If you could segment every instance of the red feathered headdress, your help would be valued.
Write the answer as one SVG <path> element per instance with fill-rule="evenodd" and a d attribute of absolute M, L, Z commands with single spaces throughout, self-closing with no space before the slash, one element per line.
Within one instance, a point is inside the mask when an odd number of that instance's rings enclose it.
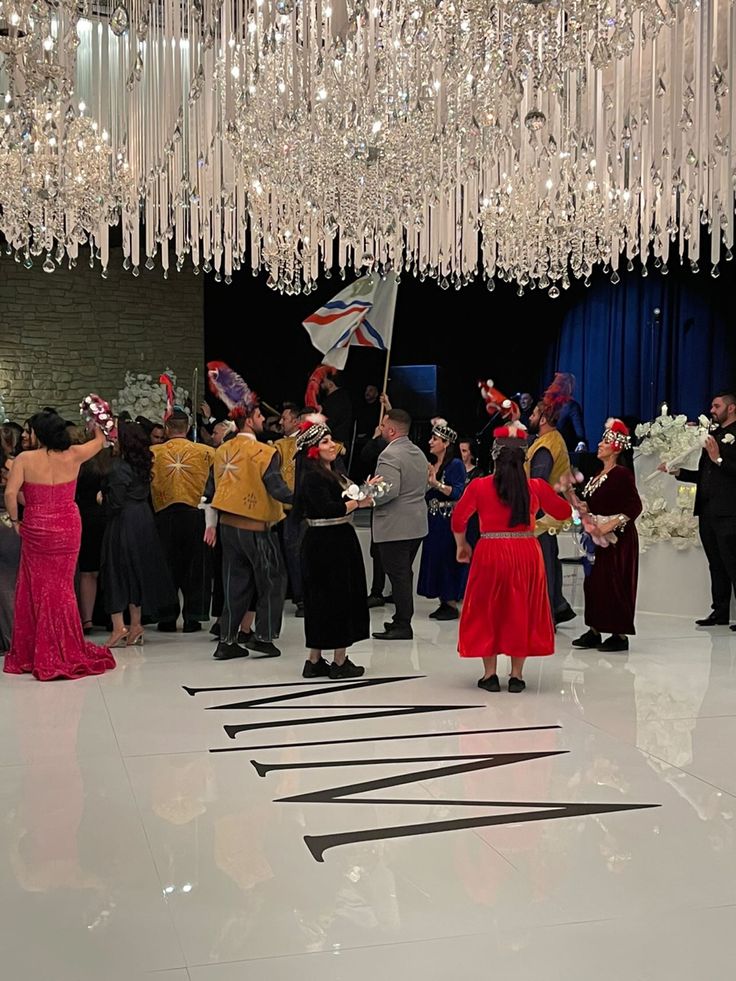
<path fill-rule="evenodd" d="M 496 388 L 492 380 L 478 382 L 482 397 L 486 404 L 486 411 L 491 416 L 499 414 L 505 419 L 515 423 L 520 417 L 520 411 L 519 406 Z"/>
<path fill-rule="evenodd" d="M 304 399 L 304 406 L 311 408 L 315 408 L 321 411 L 320 399 L 320 387 L 323 380 L 328 377 L 338 374 L 338 369 L 330 365 L 320 364 L 312 373 L 308 381 Z"/>
<path fill-rule="evenodd" d="M 606 422 L 603 437 L 603 441 L 614 446 L 617 451 L 628 450 L 631 446 L 630 430 L 623 421 L 617 418 L 609 418 Z"/>
<path fill-rule="evenodd" d="M 545 391 L 542 400 L 546 409 L 550 409 L 548 415 L 556 418 L 558 416 L 565 404 L 571 401 L 575 382 L 574 376 L 568 373 L 557 372 L 552 382 Z"/>
<path fill-rule="evenodd" d="M 166 406 L 163 418 L 165 424 L 172 415 L 175 402 L 175 396 L 173 380 L 167 372 L 160 375 L 159 382 L 165 387 L 166 395 Z"/>
<path fill-rule="evenodd" d="M 208 383 L 210 391 L 220 399 L 230 410 L 231 419 L 237 418 L 235 413 L 238 409 L 242 410 L 240 415 L 248 415 L 256 409 L 259 403 L 258 396 L 236 372 L 223 362 L 212 361 L 207 364 Z"/>

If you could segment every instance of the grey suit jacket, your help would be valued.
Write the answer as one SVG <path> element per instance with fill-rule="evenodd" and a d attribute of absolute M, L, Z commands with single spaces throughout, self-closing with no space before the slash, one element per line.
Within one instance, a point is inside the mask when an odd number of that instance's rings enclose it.
<path fill-rule="evenodd" d="M 380 455 L 376 467 L 376 474 L 385 478 L 392 486 L 386 495 L 377 499 L 373 515 L 373 538 L 376 543 L 424 538 L 428 532 L 427 505 L 425 499 L 427 484 L 428 462 L 421 450 L 406 437 L 401 437 L 389 443 Z"/>

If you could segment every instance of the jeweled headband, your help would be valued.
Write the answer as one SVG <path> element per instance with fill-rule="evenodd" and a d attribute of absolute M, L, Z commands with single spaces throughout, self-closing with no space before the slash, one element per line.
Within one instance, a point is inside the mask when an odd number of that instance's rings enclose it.
<path fill-rule="evenodd" d="M 331 435 L 331 431 L 326 425 L 319 423 L 313 423 L 306 429 L 299 433 L 296 439 L 296 448 L 298 452 L 318 446 L 322 439 L 327 436 Z"/>
<path fill-rule="evenodd" d="M 614 420 L 614 427 L 617 422 L 620 428 L 608 427 L 605 430 L 603 436 L 603 442 L 612 445 L 619 451 L 627 450 L 631 448 L 631 438 L 624 424 L 620 423 L 618 420 Z"/>
<path fill-rule="evenodd" d="M 445 424 L 438 424 L 433 427 L 432 434 L 449 443 L 454 443 L 457 441 L 458 435 L 452 428 Z"/>

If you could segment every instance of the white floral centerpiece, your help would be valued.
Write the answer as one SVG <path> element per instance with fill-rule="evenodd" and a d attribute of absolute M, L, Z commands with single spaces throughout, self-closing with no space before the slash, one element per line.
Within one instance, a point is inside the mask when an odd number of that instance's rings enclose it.
<path fill-rule="evenodd" d="M 654 543 L 668 542 L 678 550 L 699 544 L 697 519 L 693 515 L 695 485 L 676 484 L 670 473 L 679 468 L 695 469 L 706 438 L 711 430 L 711 421 L 704 414 L 698 417 L 697 423 L 691 425 L 685 415 L 670 415 L 667 405 L 663 403 L 659 417 L 636 427 L 636 435 L 640 441 L 636 455 L 635 468 L 644 508 L 637 525 L 642 551 Z M 668 473 L 663 473 L 657 469 L 660 464 L 665 464 Z"/>
<path fill-rule="evenodd" d="M 659 462 L 666 464 L 669 472 L 689 462 L 696 463 L 688 459 L 700 454 L 711 428 L 711 421 L 704 415 L 699 416 L 696 424 L 690 424 L 686 415 L 670 416 L 668 406 L 663 402 L 660 412 L 660 416 L 651 422 L 643 423 L 636 427 L 636 435 L 639 440 L 638 455 L 650 456 L 655 455 L 659 457 Z"/>
<path fill-rule="evenodd" d="M 127 372 L 124 381 L 124 386 L 118 393 L 117 397 L 113 402 L 113 408 L 116 414 L 126 409 L 134 419 L 140 415 L 154 421 L 163 419 L 166 409 L 166 392 L 164 386 L 158 381 L 158 377 L 154 379 L 150 374 Z M 189 391 L 177 387 L 177 381 L 175 373 L 168 368 L 164 371 L 171 377 L 176 394 L 178 404 L 184 404 L 189 397 Z"/>

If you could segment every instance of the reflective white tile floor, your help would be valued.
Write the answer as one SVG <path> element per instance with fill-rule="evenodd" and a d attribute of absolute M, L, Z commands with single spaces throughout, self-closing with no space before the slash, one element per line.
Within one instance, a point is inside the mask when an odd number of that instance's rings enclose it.
<path fill-rule="evenodd" d="M 414 643 L 364 643 L 352 655 L 369 669 L 364 680 L 401 679 L 374 685 L 301 684 L 302 623 L 287 615 L 280 660 L 213 662 L 211 638 L 151 634 L 143 651 L 119 651 L 119 669 L 99 679 L 46 684 L 4 675 L 0 687 L 0 906 L 2 918 L 2 977 L 14 981 L 87 981 L 150 978 L 165 981 L 365 981 L 383 978 L 525 981 L 542 976 L 570 981 L 731 979 L 736 961 L 736 635 L 723 628 L 699 631 L 685 618 L 642 616 L 628 656 L 571 651 L 568 641 L 582 631 L 579 620 L 559 631 L 557 656 L 528 662 L 526 693 L 489 695 L 474 687 L 479 667 L 454 655 L 455 625 L 428 621 L 429 604 L 419 602 Z"/>

